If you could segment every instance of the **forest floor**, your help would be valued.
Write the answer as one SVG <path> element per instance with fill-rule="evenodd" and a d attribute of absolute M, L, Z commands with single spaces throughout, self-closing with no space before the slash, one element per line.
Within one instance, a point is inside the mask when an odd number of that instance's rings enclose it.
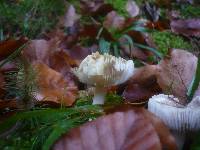
<path fill-rule="evenodd" d="M 0 149 L 5 150 L 24 149 L 40 149 L 44 150 L 53 149 L 66 149 L 75 150 L 81 148 L 86 150 L 103 149 L 136 149 L 151 149 L 158 150 L 163 148 L 172 149 L 196 150 L 200 148 L 200 138 L 199 130 L 200 122 L 194 114 L 199 116 L 200 92 L 200 3 L 196 0 L 90 0 L 67 0 L 2 0 L 0 4 L 0 113 Z M 93 97 L 97 94 L 100 98 L 104 94 L 105 103 L 93 105 Z M 177 143 L 177 137 L 173 136 L 172 130 L 178 132 L 184 132 L 182 144 Z M 177 118 L 173 120 L 165 119 L 169 115 L 160 116 L 163 112 Z M 155 110 L 149 106 L 152 100 L 159 108 Z M 103 91 L 98 93 L 97 86 L 103 84 Z M 183 117 L 180 119 L 178 113 L 182 113 Z M 156 112 L 163 109 L 161 114 Z M 88 63 L 83 62 L 87 59 Z M 172 95 L 167 97 L 164 95 Z"/>

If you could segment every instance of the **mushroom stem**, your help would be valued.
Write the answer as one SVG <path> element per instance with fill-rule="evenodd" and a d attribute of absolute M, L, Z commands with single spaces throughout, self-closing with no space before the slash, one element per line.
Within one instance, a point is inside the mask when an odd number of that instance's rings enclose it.
<path fill-rule="evenodd" d="M 96 86 L 95 89 L 95 91 L 93 99 L 93 105 L 96 104 L 104 104 L 106 92 L 107 91 L 103 88 L 105 87 Z"/>

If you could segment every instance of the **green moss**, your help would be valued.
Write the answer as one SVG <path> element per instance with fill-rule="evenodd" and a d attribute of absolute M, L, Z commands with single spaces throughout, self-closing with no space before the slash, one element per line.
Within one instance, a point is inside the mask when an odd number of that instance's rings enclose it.
<path fill-rule="evenodd" d="M 18 34 L 22 34 L 29 37 L 34 38 L 41 34 L 43 32 L 47 30 L 49 30 L 57 23 L 58 19 L 58 17 L 64 14 L 65 8 L 65 4 L 64 0 L 33 0 L 24 0 L 13 2 L 5 0 L 0 1 L 0 27 L 5 33 L 9 33 L 13 36 L 17 36 Z"/>
<path fill-rule="evenodd" d="M 192 45 L 181 37 L 173 34 L 173 33 L 166 31 L 163 32 L 155 31 L 151 33 L 151 35 L 155 43 L 158 48 L 158 50 L 164 54 L 165 55 L 167 54 L 168 50 L 168 49 L 173 48 L 178 48 L 188 50 L 192 50 Z"/>
<path fill-rule="evenodd" d="M 126 6 L 126 4 L 128 0 L 105 0 L 106 3 L 111 4 L 118 13 L 118 14 L 123 16 L 126 17 L 128 16 L 128 14 L 125 8 Z"/>
<path fill-rule="evenodd" d="M 105 105 L 115 105 L 122 104 L 123 102 L 123 98 L 120 96 L 116 94 L 107 94 L 105 98 L 106 99 L 105 101 Z M 90 96 L 86 97 L 82 97 L 77 100 L 75 104 L 75 106 L 81 106 L 88 105 L 92 105 L 92 97 Z"/>
<path fill-rule="evenodd" d="M 198 18 L 200 15 L 200 10 L 199 6 L 186 5 L 184 6 L 180 9 L 181 16 L 183 16 L 183 18 Z"/>

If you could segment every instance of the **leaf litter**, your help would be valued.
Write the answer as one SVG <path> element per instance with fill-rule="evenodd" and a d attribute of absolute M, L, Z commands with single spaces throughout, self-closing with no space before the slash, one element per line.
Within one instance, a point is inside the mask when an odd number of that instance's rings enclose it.
<path fill-rule="evenodd" d="M 187 51 L 178 49 L 175 47 L 167 47 L 167 54 L 163 59 L 161 52 L 156 49 L 156 45 L 149 33 L 152 30 L 161 32 L 169 30 L 173 33 L 188 39 L 199 38 L 199 22 L 198 18 L 192 19 L 181 19 L 167 18 L 162 16 L 162 11 L 170 12 L 173 6 L 171 2 L 158 1 L 154 3 L 146 3 L 143 5 L 134 1 L 128 0 L 124 8 L 128 14 L 119 14 L 117 9 L 112 4 L 102 0 L 87 1 L 82 0 L 78 3 L 69 4 L 66 11 L 51 31 L 43 33 L 42 38 L 38 39 L 30 39 L 22 37 L 17 39 L 8 39 L 0 42 L 0 57 L 1 61 L 6 62 L 1 68 L 0 81 L 0 111 L 3 119 L 0 122 L 1 131 L 4 139 L 13 141 L 10 135 L 13 134 L 16 139 L 21 137 L 25 141 L 30 138 L 23 134 L 31 133 L 32 149 L 105 149 L 131 149 L 135 150 L 156 149 L 177 149 L 177 145 L 167 126 L 163 124 L 162 120 L 158 118 L 147 110 L 145 108 L 149 98 L 160 93 L 171 94 L 180 99 L 180 103 L 187 105 L 188 101 L 188 91 L 196 72 L 198 72 L 197 62 L 199 57 Z M 95 93 L 88 90 L 89 87 L 80 82 L 71 71 L 73 67 L 78 67 L 84 58 L 96 51 L 104 52 L 99 49 L 106 42 L 109 46 L 107 52 L 113 55 L 117 55 L 126 59 L 132 59 L 136 66 L 133 76 L 126 82 L 120 85 L 107 88 L 109 95 L 105 98 L 110 100 L 104 105 L 95 106 L 91 105 L 91 96 Z M 8 81 L 7 74 L 13 75 L 15 80 L 19 80 L 18 64 L 22 57 L 26 59 L 26 62 L 36 71 L 36 85 L 37 89 L 34 93 L 34 98 L 31 98 L 31 107 L 21 109 L 19 102 L 20 96 L 7 96 L 8 90 L 5 86 Z M 25 48 L 10 59 L 10 55 L 19 49 L 26 42 Z M 196 90 L 194 97 L 199 95 L 200 86 L 196 83 Z M 17 82 L 13 80 L 12 85 L 20 89 Z M 8 145 L 4 142 L 1 147 L 4 148 Z M 81 95 L 77 94 L 81 91 L 87 94 Z M 14 75 L 13 72 L 17 72 L 17 79 Z M 11 130 L 17 124 L 15 131 Z M 27 128 L 27 123 L 32 125 Z M 114 112 L 106 114 L 106 113 L 114 110 Z M 102 40 L 100 47 L 99 40 Z M 10 116 L 7 120 L 5 116 Z M 143 18 L 145 14 L 146 19 Z M 24 122 L 23 126 L 20 124 Z"/>

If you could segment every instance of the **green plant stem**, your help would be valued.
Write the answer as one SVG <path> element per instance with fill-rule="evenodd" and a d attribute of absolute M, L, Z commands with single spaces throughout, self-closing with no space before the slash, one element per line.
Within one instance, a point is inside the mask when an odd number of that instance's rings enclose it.
<path fill-rule="evenodd" d="M 190 102 L 191 101 L 193 97 L 195 92 L 197 89 L 199 85 L 200 79 L 200 56 L 198 59 L 196 71 L 192 81 L 189 87 L 187 94 L 188 98 L 188 102 Z"/>

